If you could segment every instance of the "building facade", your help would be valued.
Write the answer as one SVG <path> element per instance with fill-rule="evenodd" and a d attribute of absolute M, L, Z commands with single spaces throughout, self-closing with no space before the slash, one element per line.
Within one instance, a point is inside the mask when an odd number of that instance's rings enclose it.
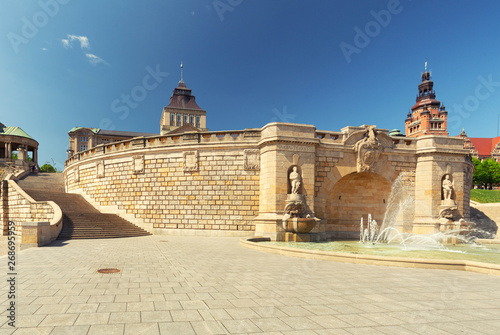
<path fill-rule="evenodd" d="M 115 142 L 126 140 L 136 137 L 144 137 L 155 136 L 159 134 L 122 131 L 105 130 L 97 128 L 75 127 L 68 132 L 69 138 L 68 158 L 77 153 L 88 150 L 102 144 L 109 144 Z"/>
<path fill-rule="evenodd" d="M 444 105 L 442 105 L 440 101 L 436 100 L 436 95 L 434 90 L 430 72 L 427 69 L 427 63 L 426 63 L 424 72 L 421 77 L 421 82 L 418 86 L 418 93 L 416 99 L 416 103 L 409 112 L 405 121 L 405 135 L 408 137 L 418 137 L 428 135 L 437 135 L 448 136 L 447 127 L 447 112 Z"/>
<path fill-rule="evenodd" d="M 476 138 L 468 137 L 468 136 L 463 128 L 462 133 L 457 136 L 464 140 L 464 149 L 468 150 L 471 156 L 478 159 L 482 161 L 490 158 L 494 159 L 498 162 L 500 162 L 500 136 L 492 138 Z"/>
<path fill-rule="evenodd" d="M 198 107 L 182 80 L 174 91 L 169 106 L 164 108 L 161 121 L 161 135 L 128 139 L 113 143 L 96 144 L 93 150 L 80 151 L 66 161 L 64 175 L 67 192 L 80 194 L 102 212 L 117 214 L 154 234 L 189 234 L 243 236 L 253 234 L 283 241 L 290 229 L 288 219 L 314 226 L 310 232 L 324 239 L 360 238 L 360 218 L 369 214 L 381 224 L 391 196 L 392 185 L 398 180 L 406 194 L 414 199 L 404 213 L 398 227 L 402 232 L 433 233 L 457 226 L 459 219 L 468 219 L 470 215 L 469 201 L 472 182 L 473 164 L 461 138 L 447 136 L 446 125 L 447 112 L 436 98 L 428 70 L 422 76 L 417 103 L 406 121 L 406 136 L 395 130 L 390 132 L 371 125 L 343 128 L 339 131 L 319 130 L 311 125 L 274 122 L 261 128 L 236 131 L 206 131 L 204 121 L 205 112 Z M 404 201 L 399 195 L 394 201 Z"/>

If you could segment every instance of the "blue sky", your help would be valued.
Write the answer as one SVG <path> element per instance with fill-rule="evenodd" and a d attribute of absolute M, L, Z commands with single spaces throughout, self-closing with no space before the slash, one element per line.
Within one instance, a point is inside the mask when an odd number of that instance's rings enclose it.
<path fill-rule="evenodd" d="M 496 137 L 500 102 L 500 38 L 499 3 L 494 1 L 385 1 L 203 0 L 165 1 L 2 0 L 0 14 L 0 122 L 10 126 L 19 126 L 40 142 L 40 163 L 54 159 L 59 170 L 63 167 L 68 145 L 67 131 L 75 126 L 97 127 L 120 130 L 158 133 L 161 114 L 180 78 L 180 62 L 184 62 L 184 81 L 192 90 L 200 107 L 207 110 L 207 125 L 210 130 L 227 130 L 261 127 L 270 122 L 277 121 L 311 124 L 322 130 L 338 130 L 349 125 L 374 124 L 381 128 L 404 130 L 404 120 L 415 99 L 426 58 L 433 75 L 437 99 L 444 102 L 449 113 L 449 133 L 456 136 L 464 126 L 470 137 Z"/>

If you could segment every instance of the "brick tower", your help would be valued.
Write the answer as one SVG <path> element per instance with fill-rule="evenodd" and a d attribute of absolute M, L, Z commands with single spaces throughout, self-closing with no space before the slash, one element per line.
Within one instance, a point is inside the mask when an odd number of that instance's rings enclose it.
<path fill-rule="evenodd" d="M 416 98 L 416 103 L 408 114 L 405 123 L 405 136 L 410 137 L 418 137 L 426 135 L 439 135 L 448 136 L 447 127 L 447 112 L 441 102 L 435 99 L 436 95 L 433 89 L 433 83 L 430 72 L 427 69 L 427 61 L 425 64 L 425 72 L 421 75 L 422 81 L 418 86 L 418 90 L 419 92 Z"/>

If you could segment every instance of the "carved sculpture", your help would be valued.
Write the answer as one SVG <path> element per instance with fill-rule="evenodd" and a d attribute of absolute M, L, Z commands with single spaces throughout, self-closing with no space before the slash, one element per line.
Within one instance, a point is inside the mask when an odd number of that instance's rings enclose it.
<path fill-rule="evenodd" d="M 284 210 L 285 214 L 288 214 L 288 217 L 301 217 L 304 213 L 305 209 L 305 205 L 303 201 L 301 200 L 287 200 L 287 203 Z"/>
<path fill-rule="evenodd" d="M 453 184 L 451 180 L 450 181 L 450 176 L 451 175 L 447 174 L 444 179 L 442 183 L 443 195 L 444 200 L 452 200 Z"/>
<path fill-rule="evenodd" d="M 244 150 L 244 169 L 247 170 L 259 170 L 260 168 L 260 150 L 258 149 L 246 149 L 248 150 Z"/>
<path fill-rule="evenodd" d="M 196 151 L 185 151 L 183 155 L 184 160 L 183 163 L 184 171 L 198 171 L 198 152 Z"/>
<path fill-rule="evenodd" d="M 453 221 L 455 221 L 461 218 L 460 212 L 459 212 L 457 207 L 455 206 L 450 206 L 452 207 L 447 207 L 440 210 L 440 217 L 443 218 Z"/>
<path fill-rule="evenodd" d="M 356 143 L 354 148 L 357 154 L 357 172 L 372 172 L 379 157 L 383 149 L 376 136 L 375 126 L 368 126 L 363 139 L 360 140 Z"/>
<path fill-rule="evenodd" d="M 298 194 L 300 189 L 301 183 L 301 177 L 299 173 L 297 172 L 297 168 L 298 167 L 294 166 L 292 171 L 289 176 L 289 178 L 291 186 L 291 194 Z"/>

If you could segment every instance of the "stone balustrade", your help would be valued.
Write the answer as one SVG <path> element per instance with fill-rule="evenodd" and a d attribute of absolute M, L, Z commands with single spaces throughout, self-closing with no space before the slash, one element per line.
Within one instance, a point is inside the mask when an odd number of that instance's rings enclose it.
<path fill-rule="evenodd" d="M 8 222 L 14 222 L 16 229 L 16 234 L 21 237 L 21 249 L 45 245 L 55 240 L 61 231 L 63 218 L 61 209 L 53 201 L 36 201 L 21 189 L 14 180 L 14 176 L 10 175 L 1 181 L 2 185 L 1 189 L 2 209 L 1 216 L 3 227 L 3 234 L 7 236 Z"/>
<path fill-rule="evenodd" d="M 109 153 L 121 152 L 138 149 L 149 148 L 177 146 L 192 144 L 216 144 L 239 143 L 251 141 L 259 141 L 261 129 L 246 129 L 244 130 L 204 132 L 203 133 L 195 132 L 189 132 L 181 134 L 165 135 L 160 135 L 152 137 L 140 137 L 122 141 L 99 145 L 93 148 L 77 153 L 64 162 L 66 167 L 79 161 Z"/>

